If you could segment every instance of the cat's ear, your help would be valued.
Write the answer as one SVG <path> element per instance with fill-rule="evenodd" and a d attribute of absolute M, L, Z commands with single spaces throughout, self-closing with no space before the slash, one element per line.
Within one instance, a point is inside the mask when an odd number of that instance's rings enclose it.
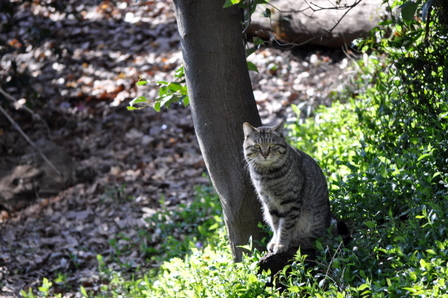
<path fill-rule="evenodd" d="M 244 134 L 246 138 L 254 132 L 256 131 L 256 128 L 255 128 L 247 122 L 244 122 L 243 125 Z"/>
<path fill-rule="evenodd" d="M 281 122 L 272 128 L 272 130 L 279 134 L 279 135 L 283 136 L 284 125 L 284 121 L 282 120 Z"/>

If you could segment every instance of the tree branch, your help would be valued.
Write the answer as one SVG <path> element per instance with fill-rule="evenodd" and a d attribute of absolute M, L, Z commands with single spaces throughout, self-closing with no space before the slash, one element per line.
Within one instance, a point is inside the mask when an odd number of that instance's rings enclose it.
<path fill-rule="evenodd" d="M 3 108 L 4 107 L 0 106 L 0 110 L 10 122 L 19 132 L 31 146 L 35 149 L 36 149 L 39 154 L 44 160 L 59 176 L 63 177 L 63 173 L 58 170 L 53 164 L 43 153 L 31 140 L 20 127 L 9 115 Z"/>
<path fill-rule="evenodd" d="M 48 125 L 40 116 L 30 109 L 24 104 L 23 104 L 18 100 L 5 91 L 0 87 L 0 93 L 7 99 L 15 105 L 13 106 L 17 109 L 23 109 L 32 115 L 33 119 L 35 119 L 40 121 L 45 125 L 48 135 L 49 133 L 49 129 Z"/>
<path fill-rule="evenodd" d="M 289 10 L 287 11 L 281 10 L 272 4 L 270 3 L 265 3 L 268 5 L 272 7 L 276 10 L 282 13 L 303 13 L 311 9 L 314 13 L 315 12 L 323 10 L 343 10 L 345 9 L 350 10 L 358 5 L 362 0 L 355 0 L 354 4 L 349 5 L 345 4 L 344 5 L 340 5 L 334 4 L 333 6 L 329 7 L 323 7 L 316 4 L 312 2 L 308 2 L 307 0 L 304 0 L 305 3 L 307 3 L 308 7 L 304 9 L 300 10 Z M 313 8 L 312 6 L 316 7 L 317 8 Z"/>

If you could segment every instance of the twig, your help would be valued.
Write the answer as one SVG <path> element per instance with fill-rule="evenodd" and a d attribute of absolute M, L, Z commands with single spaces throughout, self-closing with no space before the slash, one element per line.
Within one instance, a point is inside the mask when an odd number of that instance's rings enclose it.
<path fill-rule="evenodd" d="M 307 0 L 304 0 L 308 7 L 305 8 L 300 10 L 290 10 L 284 11 L 286 10 L 281 10 L 272 4 L 270 3 L 265 3 L 268 5 L 272 7 L 276 10 L 282 13 L 302 13 L 308 10 L 313 10 L 311 11 L 315 12 L 323 10 L 342 10 L 347 9 L 349 10 L 353 8 L 359 4 L 359 3 L 364 0 L 354 0 L 356 1 L 352 4 L 348 5 L 347 4 L 341 5 L 334 4 L 333 6 L 329 7 L 323 7 L 316 4 L 312 2 L 308 2 Z M 315 8 L 311 7 L 314 6 Z"/>
<path fill-rule="evenodd" d="M 32 115 L 33 119 L 36 119 L 42 122 L 45 126 L 48 134 L 49 134 L 49 128 L 47 123 L 37 114 L 26 106 L 27 105 L 22 104 L 15 98 L 6 92 L 0 87 L 0 93 L 7 99 L 13 103 L 16 109 L 22 108 L 23 109 Z"/>
<path fill-rule="evenodd" d="M 319 6 L 319 5 L 312 2 L 308 3 L 308 2 L 309 1 L 305 0 L 309 7 L 314 12 L 322 10 L 329 10 L 333 9 L 336 10 L 353 8 L 359 4 L 362 0 L 357 0 L 352 4 L 348 5 L 346 4 L 342 5 L 336 4 L 331 4 L 334 6 L 329 7 L 325 7 Z M 317 9 L 310 6 L 312 5 L 318 8 Z"/>
<path fill-rule="evenodd" d="M 19 132 L 32 147 L 37 150 L 39 154 L 44 160 L 59 176 L 64 177 L 63 173 L 58 170 L 53 164 L 43 153 L 31 140 L 14 120 L 8 114 L 0 105 L 0 110 L 10 122 Z"/>

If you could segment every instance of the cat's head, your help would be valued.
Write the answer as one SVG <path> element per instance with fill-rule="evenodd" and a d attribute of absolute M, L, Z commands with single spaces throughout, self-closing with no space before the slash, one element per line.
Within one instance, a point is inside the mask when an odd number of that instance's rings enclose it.
<path fill-rule="evenodd" d="M 261 126 L 257 128 L 246 122 L 243 124 L 244 136 L 245 137 L 243 146 L 244 148 L 244 155 L 246 160 L 250 165 L 267 166 L 277 163 L 283 159 L 287 151 L 287 143 L 283 135 L 283 121 L 275 126 Z"/>

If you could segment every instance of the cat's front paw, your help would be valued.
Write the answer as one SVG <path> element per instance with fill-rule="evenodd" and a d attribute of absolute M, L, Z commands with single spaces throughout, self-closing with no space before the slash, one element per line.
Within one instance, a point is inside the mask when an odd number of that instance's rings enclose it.
<path fill-rule="evenodd" d="M 273 253 L 274 253 L 274 248 L 276 244 L 274 241 L 270 241 L 267 246 L 267 248 L 268 252 Z"/>
<path fill-rule="evenodd" d="M 282 253 L 288 251 L 288 246 L 278 243 L 273 242 L 269 242 L 267 248 L 270 253 L 277 254 Z"/>
<path fill-rule="evenodd" d="M 273 252 L 274 254 L 278 254 L 288 251 L 288 246 L 281 244 L 276 244 L 273 248 Z"/>

